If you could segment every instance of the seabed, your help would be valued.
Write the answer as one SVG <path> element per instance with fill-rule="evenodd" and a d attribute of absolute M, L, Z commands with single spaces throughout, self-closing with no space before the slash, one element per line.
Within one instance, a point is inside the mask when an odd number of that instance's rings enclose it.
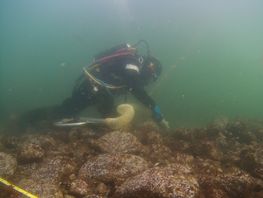
<path fill-rule="evenodd" d="M 43 126 L 29 128 L 26 133 L 19 135 L 1 135 L 0 140 L 0 177 L 27 191 L 38 197 L 49 198 L 78 198 L 133 197 L 144 198 L 153 197 L 164 198 L 168 197 L 193 198 L 217 198 L 221 197 L 228 198 L 258 198 L 263 197 L 263 122 L 236 120 L 230 121 L 218 120 L 205 127 L 195 128 L 179 128 L 168 131 L 163 131 L 150 121 L 138 126 L 123 130 L 113 130 L 106 127 L 91 128 L 87 126 L 68 128 L 60 128 Z M 28 197 L 3 184 L 0 184 L 0 197 Z M 8 134 L 8 131 L 4 131 L 0 134 Z"/>

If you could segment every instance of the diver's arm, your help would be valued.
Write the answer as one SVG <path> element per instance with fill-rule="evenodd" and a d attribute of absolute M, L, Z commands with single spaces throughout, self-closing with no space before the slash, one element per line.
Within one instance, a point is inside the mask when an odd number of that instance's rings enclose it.
<path fill-rule="evenodd" d="M 130 92 L 142 103 L 152 111 L 153 118 L 158 124 L 166 129 L 169 129 L 169 125 L 168 123 L 164 118 L 158 105 L 156 105 L 154 100 L 148 95 L 144 88 L 143 84 L 139 75 L 139 71 L 135 68 L 135 69 L 126 70 L 126 78 L 127 86 Z"/>
<path fill-rule="evenodd" d="M 135 65 L 129 64 L 127 64 L 125 70 L 125 76 L 126 86 L 127 86 L 129 91 L 142 103 L 147 107 L 151 109 L 155 106 L 155 102 L 154 101 L 147 93 L 144 88 L 144 86 L 139 74 L 139 67 Z"/>
<path fill-rule="evenodd" d="M 154 101 L 147 93 L 143 88 L 136 88 L 132 90 L 133 95 L 146 106 L 151 109 L 153 118 L 162 128 L 166 129 L 166 130 L 170 128 L 169 125 L 169 124 L 164 118 L 163 114 L 162 114 L 160 109 L 158 105 L 156 105 Z"/>
<path fill-rule="evenodd" d="M 148 95 L 144 88 L 136 87 L 132 87 L 134 88 L 130 88 L 130 92 L 143 104 L 147 107 L 151 109 L 152 110 L 154 108 L 155 104 L 154 100 Z"/>
<path fill-rule="evenodd" d="M 129 69 L 127 70 L 126 71 L 126 83 L 129 90 L 139 101 L 152 111 L 153 117 L 155 121 L 159 122 L 163 119 L 163 115 L 161 113 L 159 106 L 155 104 L 155 102 L 147 93 L 144 88 L 144 85 L 137 69 Z"/>

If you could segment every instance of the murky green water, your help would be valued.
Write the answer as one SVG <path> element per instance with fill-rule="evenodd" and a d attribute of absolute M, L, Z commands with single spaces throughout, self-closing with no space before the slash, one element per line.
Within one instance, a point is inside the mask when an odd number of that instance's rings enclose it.
<path fill-rule="evenodd" d="M 138 39 L 146 39 L 150 44 L 152 53 L 160 59 L 164 66 L 163 74 L 160 80 L 148 90 L 160 105 L 164 114 L 173 126 L 194 125 L 204 124 L 220 116 L 262 119 L 263 115 L 262 103 L 263 99 L 263 11 L 263 1 L 259 0 L 221 1 L 199 0 L 171 0 L 163 1 L 141 0 L 49 0 L 45 1 L 27 0 L 0 0 L 0 114 L 2 118 L 14 117 L 19 113 L 38 107 L 57 104 L 70 94 L 75 80 L 81 72 L 81 68 L 91 62 L 93 55 L 104 49 L 123 42 L 135 43 Z"/>

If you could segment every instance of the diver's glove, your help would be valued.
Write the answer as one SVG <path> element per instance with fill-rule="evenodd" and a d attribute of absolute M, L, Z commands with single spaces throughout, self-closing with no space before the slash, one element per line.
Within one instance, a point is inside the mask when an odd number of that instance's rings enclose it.
<path fill-rule="evenodd" d="M 156 105 L 153 109 L 152 112 L 153 110 L 153 119 L 157 122 L 161 122 L 163 118 L 163 114 L 161 112 L 160 107 Z"/>
<path fill-rule="evenodd" d="M 163 114 L 161 112 L 160 107 L 156 105 L 153 109 L 153 119 L 163 128 L 167 129 L 171 128 L 169 127 L 169 123 L 165 120 Z"/>

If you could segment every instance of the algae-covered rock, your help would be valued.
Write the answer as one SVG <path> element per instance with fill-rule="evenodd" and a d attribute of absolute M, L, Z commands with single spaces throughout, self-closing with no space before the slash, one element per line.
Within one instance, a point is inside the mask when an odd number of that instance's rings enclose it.
<path fill-rule="evenodd" d="M 163 138 L 160 133 L 160 129 L 157 125 L 156 123 L 149 121 L 144 123 L 138 128 L 138 129 L 133 132 L 138 138 L 141 143 L 146 145 L 149 144 L 163 144 Z"/>
<path fill-rule="evenodd" d="M 44 180 L 50 183 L 57 183 L 64 177 L 71 175 L 76 169 L 76 163 L 69 158 L 70 157 L 57 156 L 55 157 L 49 158 L 44 160 L 41 165 L 31 176 L 31 178 L 37 181 L 40 180 Z"/>
<path fill-rule="evenodd" d="M 251 133 L 249 127 L 249 125 L 242 121 L 236 120 L 236 121 L 229 123 L 226 127 L 227 130 L 226 131 L 225 135 L 231 138 L 235 138 L 238 142 L 245 144 L 249 144 L 252 141 L 256 139 L 256 138 L 255 134 Z"/>
<path fill-rule="evenodd" d="M 18 152 L 19 153 L 18 156 L 19 160 L 25 163 L 33 162 L 41 160 L 44 156 L 45 152 L 42 147 L 36 144 L 30 143 L 24 143 L 20 148 Z"/>
<path fill-rule="evenodd" d="M 7 148 L 8 149 L 14 149 L 18 147 L 20 140 L 18 137 L 14 136 L 5 136 L 2 138 L 2 142 L 3 146 Z"/>
<path fill-rule="evenodd" d="M 19 182 L 19 186 L 22 188 L 35 195 L 42 198 L 62 198 L 64 197 L 62 191 L 60 190 L 59 185 L 53 184 L 53 183 L 37 181 L 30 179 L 24 179 Z"/>
<path fill-rule="evenodd" d="M 17 167 L 17 163 L 16 158 L 15 159 L 12 155 L 4 153 L 5 152 L 0 152 L 0 176 L 12 176 L 15 172 Z"/>
<path fill-rule="evenodd" d="M 34 128 L 25 135 L 17 136 L 7 136 L 0 137 L 2 153 L 0 151 L 0 176 L 6 179 L 40 197 L 98 198 L 113 197 L 138 197 L 142 198 L 146 197 L 207 198 L 261 198 L 263 194 L 263 160 L 262 133 L 263 123 L 256 125 L 241 121 L 226 121 L 222 120 L 209 126 L 197 128 L 178 128 L 165 134 L 158 126 L 151 122 L 146 123 L 131 130 L 116 131 L 112 132 L 108 127 L 92 127 L 88 125 L 84 127 L 39 129 Z M 11 197 L 11 191 L 5 191 L 4 197 Z M 14 156 L 18 157 L 18 166 L 16 160 Z M 31 162 L 33 163 L 21 163 L 22 161 Z M 0 197 L 4 192 L 0 191 Z"/>
<path fill-rule="evenodd" d="M 137 174 L 143 171 L 148 168 L 148 163 L 142 158 L 141 157 L 129 154 L 101 154 L 87 161 L 81 168 L 79 172 L 79 177 L 82 179 L 86 180 L 91 179 L 95 179 L 104 182 L 119 182 L 123 181 L 127 178 Z"/>
<path fill-rule="evenodd" d="M 239 166 L 250 173 L 254 176 L 258 178 L 263 179 L 263 146 L 261 145 L 256 145 L 248 148 L 244 148 L 240 153 L 240 155 Z"/>
<path fill-rule="evenodd" d="M 61 191 L 60 185 L 64 178 L 66 178 L 75 171 L 76 167 L 76 164 L 70 159 L 66 157 L 59 156 L 55 156 L 57 157 L 48 158 L 42 161 L 39 167 L 28 177 L 19 181 L 18 185 L 32 193 L 38 195 L 39 197 L 52 198 L 63 198 L 62 189 Z"/>
<path fill-rule="evenodd" d="M 133 153 L 137 153 L 142 152 L 143 148 L 142 144 L 141 144 L 135 136 L 130 133 L 126 133 L 118 131 L 116 131 L 106 134 L 97 140 L 95 143 L 99 148 L 102 152 L 109 153 L 128 153 L 132 154 Z"/>
<path fill-rule="evenodd" d="M 249 197 L 250 193 L 257 187 L 257 184 L 254 178 L 252 177 L 247 173 L 237 168 L 233 167 L 229 168 L 230 169 L 225 170 L 223 174 L 216 178 L 215 177 L 214 183 L 215 181 L 216 185 L 221 187 L 228 193 L 230 197 Z"/>
<path fill-rule="evenodd" d="M 174 161 L 174 158 L 171 150 L 166 146 L 162 144 L 153 144 L 149 146 L 148 154 L 147 158 L 149 158 L 152 162 L 157 163 L 163 163 L 168 164 L 172 162 L 170 161 Z"/>
<path fill-rule="evenodd" d="M 46 152 L 47 151 L 54 147 L 56 144 L 55 140 L 50 136 L 48 135 L 35 135 L 30 134 L 22 136 L 21 140 L 17 147 L 18 147 L 18 159 L 20 162 L 27 163 L 37 162 L 42 160 Z"/>
<path fill-rule="evenodd" d="M 198 175 L 198 181 L 200 185 L 204 192 L 204 194 L 209 195 L 208 197 L 212 197 L 210 193 L 219 194 L 224 194 L 224 197 L 238 198 L 241 197 L 250 197 L 251 193 L 259 186 L 255 179 L 245 172 L 235 167 L 232 167 L 227 169 L 223 169 L 218 162 L 214 162 L 210 160 L 205 160 L 199 159 L 195 164 L 195 170 Z"/>
<path fill-rule="evenodd" d="M 205 156 L 207 158 L 214 160 L 220 160 L 222 157 L 223 156 L 222 153 L 218 147 L 215 142 L 206 140 L 203 140 L 198 142 L 194 143 L 194 141 L 188 150 L 191 153 L 195 156 Z"/>
<path fill-rule="evenodd" d="M 173 197 L 184 198 L 184 197 L 191 198 L 195 198 L 199 196 L 199 185 L 195 177 L 187 173 L 192 171 L 185 169 L 184 171 L 179 169 L 184 167 L 178 165 L 174 167 L 157 167 L 147 170 L 140 174 L 128 179 L 120 186 L 117 189 L 114 196 L 116 197 L 135 198 L 146 198 L 150 197 L 167 198 Z"/>
<path fill-rule="evenodd" d="M 22 137 L 23 143 L 24 144 L 31 144 L 29 143 L 33 144 L 38 145 L 44 149 L 50 149 L 52 147 L 56 146 L 56 142 L 53 137 L 52 137 L 49 135 L 36 135 L 28 134 L 30 135 L 25 135 Z"/>
<path fill-rule="evenodd" d="M 179 164 L 185 165 L 189 165 L 188 166 L 193 164 L 194 160 L 194 157 L 191 155 L 190 155 L 183 153 L 178 152 L 178 153 L 175 154 L 174 159 L 175 157 L 175 162 Z"/>

